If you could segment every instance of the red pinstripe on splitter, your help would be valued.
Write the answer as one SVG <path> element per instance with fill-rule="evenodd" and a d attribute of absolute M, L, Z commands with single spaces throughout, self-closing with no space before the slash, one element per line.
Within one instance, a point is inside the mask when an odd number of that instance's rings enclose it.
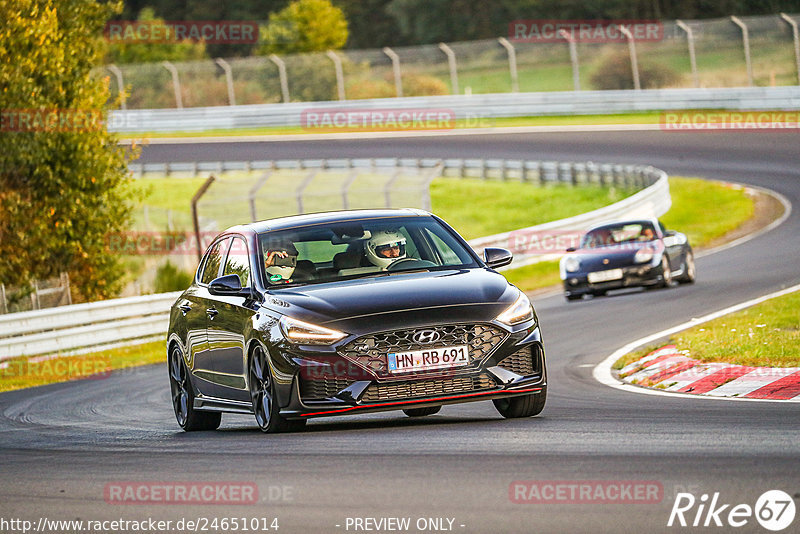
<path fill-rule="evenodd" d="M 800 395 L 800 371 L 799 371 L 768 384 L 745 395 L 746 398 L 757 398 L 781 400 L 788 400 Z"/>
<path fill-rule="evenodd" d="M 732 380 L 740 377 L 754 370 L 756 368 L 743 366 L 732 366 L 723 368 L 696 381 L 678 390 L 680 392 L 698 394 L 706 393 Z"/>

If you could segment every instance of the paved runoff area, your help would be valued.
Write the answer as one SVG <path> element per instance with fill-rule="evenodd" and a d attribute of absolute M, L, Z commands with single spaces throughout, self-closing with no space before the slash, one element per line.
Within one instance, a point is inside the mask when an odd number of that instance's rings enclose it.
<path fill-rule="evenodd" d="M 724 363 L 704 362 L 690 358 L 687 351 L 678 351 L 674 345 L 667 345 L 622 368 L 619 372 L 619 378 L 626 382 L 636 385 L 656 388 L 666 391 L 710 396 L 778 400 L 800 399 L 800 367 L 779 368 L 742 366 Z"/>

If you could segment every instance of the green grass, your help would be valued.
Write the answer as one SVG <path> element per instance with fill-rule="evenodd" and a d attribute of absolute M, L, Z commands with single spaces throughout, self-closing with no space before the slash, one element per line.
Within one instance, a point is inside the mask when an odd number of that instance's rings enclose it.
<path fill-rule="evenodd" d="M 738 186 L 730 186 L 697 178 L 674 178 L 669 181 L 672 200 L 672 209 L 660 219 L 667 227 L 685 233 L 694 247 L 702 247 L 737 227 L 743 222 L 753 216 L 754 208 L 753 200 Z"/>
<path fill-rule="evenodd" d="M 482 237 L 576 215 L 608 205 L 623 199 L 633 192 L 615 188 L 592 186 L 573 187 L 563 184 L 540 187 L 518 182 L 504 182 L 467 178 L 458 179 L 443 178 L 432 181 L 431 196 L 432 210 L 454 227 L 467 239 Z"/>
<path fill-rule="evenodd" d="M 674 229 L 687 234 L 689 241 L 695 249 L 702 248 L 714 240 L 737 228 L 752 216 L 754 208 L 754 201 L 739 187 L 732 187 L 723 183 L 694 178 L 671 177 L 669 181 L 672 200 L 672 208 L 660 218 L 668 229 Z M 560 283 L 557 261 L 547 261 L 519 268 L 507 270 L 503 273 L 509 281 L 524 291 L 539 289 Z"/>
<path fill-rule="evenodd" d="M 740 365 L 763 367 L 800 367 L 800 292 L 796 292 L 772 299 L 742 311 L 716 319 L 672 336 L 667 344 L 674 344 L 680 350 L 689 350 L 689 357 L 707 362 L 723 362 Z M 663 345 L 648 347 L 624 356 L 613 365 L 613 369 L 620 369 Z"/>
<path fill-rule="evenodd" d="M 0 392 L 8 391 L 59 382 L 82 379 L 89 377 L 100 379 L 107 377 L 110 370 L 117 370 L 166 361 L 165 341 L 157 341 L 143 344 L 72 356 L 65 356 L 32 363 L 29 358 L 23 357 L 6 360 L 8 366 L 0 370 Z"/>

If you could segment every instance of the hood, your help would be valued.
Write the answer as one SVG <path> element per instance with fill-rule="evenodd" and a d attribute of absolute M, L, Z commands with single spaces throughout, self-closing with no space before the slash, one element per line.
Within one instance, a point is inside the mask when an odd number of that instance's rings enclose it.
<path fill-rule="evenodd" d="M 638 251 L 644 248 L 650 248 L 654 249 L 657 255 L 661 250 L 660 242 L 654 241 L 649 242 L 635 242 L 625 243 L 618 245 L 589 249 L 579 249 L 571 255 L 580 260 L 580 271 L 592 271 L 610 269 L 633 265 L 635 256 Z"/>
<path fill-rule="evenodd" d="M 502 275 L 487 269 L 475 269 L 404 273 L 270 290 L 264 305 L 286 315 L 318 324 L 336 328 L 345 328 L 362 323 L 379 323 L 388 326 L 395 322 L 415 322 L 414 317 L 423 322 L 484 321 L 493 319 L 514 301 L 518 293 Z"/>

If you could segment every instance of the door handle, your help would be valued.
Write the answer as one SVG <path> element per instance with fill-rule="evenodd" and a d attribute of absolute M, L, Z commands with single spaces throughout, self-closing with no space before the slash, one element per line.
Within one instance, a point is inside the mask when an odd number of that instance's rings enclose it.
<path fill-rule="evenodd" d="M 208 308 L 206 311 L 209 318 L 213 320 L 214 317 L 219 313 L 216 309 L 212 307 L 213 308 Z"/>
<path fill-rule="evenodd" d="M 184 303 L 178 306 L 179 308 L 182 312 L 183 316 L 187 316 L 185 315 L 191 310 L 191 306 L 187 303 Z"/>

